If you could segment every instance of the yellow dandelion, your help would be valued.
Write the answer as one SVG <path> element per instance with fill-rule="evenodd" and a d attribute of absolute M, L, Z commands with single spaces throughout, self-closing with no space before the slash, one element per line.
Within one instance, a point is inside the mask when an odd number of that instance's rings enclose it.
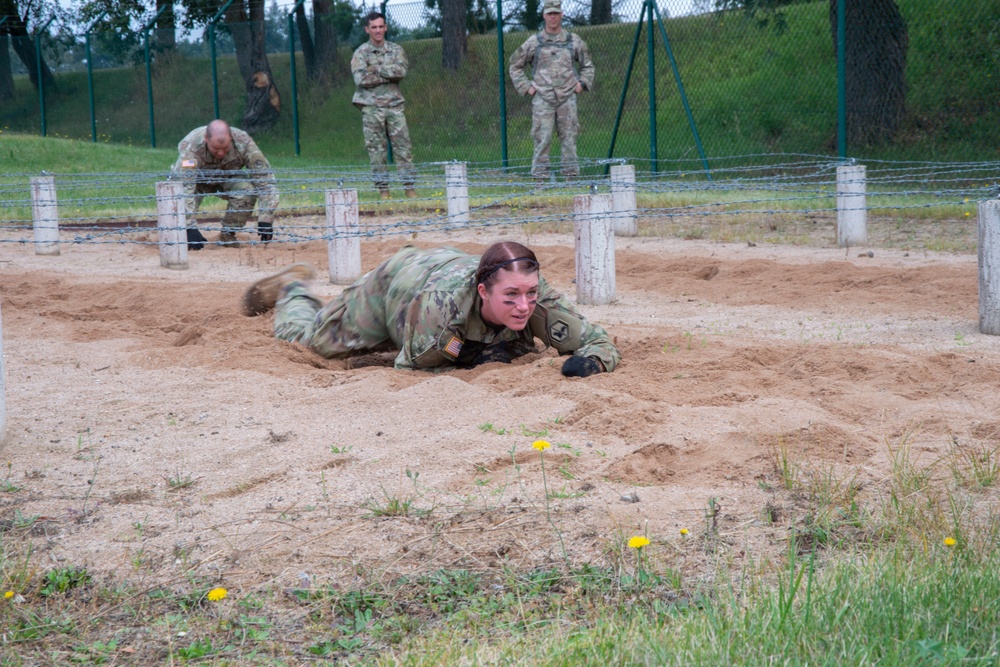
<path fill-rule="evenodd" d="M 533 443 L 532 447 L 540 452 L 550 448 L 551 446 L 549 442 L 544 440 L 538 440 Z"/>
<path fill-rule="evenodd" d="M 635 549 L 640 549 L 650 544 L 650 540 L 644 536 L 632 536 L 628 541 L 628 547 Z"/>
<path fill-rule="evenodd" d="M 968 217 L 970 216 L 970 213 L 969 212 L 965 212 L 965 216 Z"/>
<path fill-rule="evenodd" d="M 211 590 L 207 593 L 207 600 L 214 602 L 219 601 L 227 597 L 227 589 L 220 587 L 218 587 Z"/>
<path fill-rule="evenodd" d="M 955 545 L 957 542 L 955 538 L 951 537 L 947 537 L 944 541 L 945 546 L 951 547 Z"/>
<path fill-rule="evenodd" d="M 8 600 L 14 597 L 15 593 L 12 591 L 6 591 L 4 594 L 4 599 Z"/>
<path fill-rule="evenodd" d="M 683 536 L 687 536 L 689 533 L 690 532 L 689 529 L 685 528 L 681 528 L 680 530 L 680 534 Z"/>

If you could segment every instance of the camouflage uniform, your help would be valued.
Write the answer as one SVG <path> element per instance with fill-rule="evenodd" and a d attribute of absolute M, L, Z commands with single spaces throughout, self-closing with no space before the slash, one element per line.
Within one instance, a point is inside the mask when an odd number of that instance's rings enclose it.
<path fill-rule="evenodd" d="M 538 180 L 549 176 L 549 153 L 554 131 L 558 133 L 562 149 L 562 174 L 567 177 L 577 177 L 579 172 L 575 141 L 579 132 L 575 87 L 579 83 L 587 90 L 592 89 L 595 71 L 587 44 L 578 36 L 565 30 L 553 35 L 543 30 L 525 41 L 511 57 L 509 72 L 518 93 L 525 95 L 533 85 L 536 91 L 532 99 L 532 133 L 534 144 L 532 175 Z M 532 66 L 532 78 L 528 78 L 526 71 L 527 66 Z"/>
<path fill-rule="evenodd" d="M 274 214 L 279 202 L 279 194 L 275 177 L 267 160 L 251 137 L 246 132 L 231 127 L 232 144 L 225 157 L 220 160 L 214 157 L 208 149 L 205 136 L 206 125 L 190 132 L 178 145 L 179 157 L 172 170 L 174 176 L 183 179 L 188 228 L 197 228 L 195 216 L 205 195 L 218 196 L 228 202 L 222 225 L 227 231 L 243 228 L 259 199 L 258 224 L 273 224 Z"/>
<path fill-rule="evenodd" d="M 362 123 L 365 142 L 369 154 L 375 186 L 382 191 L 388 187 L 387 163 L 389 142 L 391 142 L 395 161 L 404 187 L 412 187 L 414 183 L 414 173 L 412 163 L 412 148 L 404 112 L 404 100 L 398 83 L 407 73 L 408 63 L 405 53 L 397 44 L 386 41 L 379 47 L 375 47 L 369 40 L 356 49 L 351 60 L 351 69 L 357 88 L 352 100 L 353 104 L 362 111 Z"/>
<path fill-rule="evenodd" d="M 489 353 L 502 345 L 509 359 L 536 351 L 535 337 L 562 353 L 598 358 L 609 372 L 620 362 L 620 354 L 602 327 L 589 323 L 572 304 L 539 278 L 538 302 L 527 327 L 519 333 L 506 327 L 498 331 L 483 321 L 475 277 L 480 258 L 450 247 L 428 250 L 406 247 L 351 285 L 325 307 L 298 281 L 285 287 L 276 307 L 275 335 L 278 339 L 305 344 L 326 359 L 377 349 L 400 349 L 394 365 L 400 369 L 442 369 L 471 366 L 495 358 Z"/>

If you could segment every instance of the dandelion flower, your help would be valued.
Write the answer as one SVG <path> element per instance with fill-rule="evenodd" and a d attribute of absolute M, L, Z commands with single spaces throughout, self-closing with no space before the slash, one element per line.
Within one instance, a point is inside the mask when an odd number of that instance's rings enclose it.
<path fill-rule="evenodd" d="M 227 596 L 227 589 L 220 587 L 218 587 L 211 590 L 207 593 L 207 600 L 214 602 L 219 601 L 223 599 Z"/>
<path fill-rule="evenodd" d="M 950 537 L 945 538 L 944 543 L 946 546 L 951 547 L 955 545 L 956 543 L 956 539 L 952 537 L 948 536 Z"/>
<path fill-rule="evenodd" d="M 551 447 L 551 445 L 548 441 L 542 440 L 538 440 L 533 443 L 533 448 L 541 452 Z"/>
<path fill-rule="evenodd" d="M 966 211 L 968 212 L 965 212 L 965 216 L 968 217 L 970 216 L 970 212 Z"/>
<path fill-rule="evenodd" d="M 628 547 L 635 549 L 640 549 L 650 544 L 650 540 L 644 536 L 632 536 L 628 541 Z"/>
<path fill-rule="evenodd" d="M 14 597 L 15 593 L 12 591 L 6 591 L 4 594 L 4 600 L 8 600 Z"/>
<path fill-rule="evenodd" d="M 681 528 L 680 530 L 680 534 L 683 536 L 687 536 L 689 533 L 690 532 L 689 529 L 685 528 Z"/>

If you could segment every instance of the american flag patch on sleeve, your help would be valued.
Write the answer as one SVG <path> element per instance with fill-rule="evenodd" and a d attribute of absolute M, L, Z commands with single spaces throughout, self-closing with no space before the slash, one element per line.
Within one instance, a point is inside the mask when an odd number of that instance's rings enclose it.
<path fill-rule="evenodd" d="M 445 347 L 443 351 L 446 355 L 456 359 L 461 351 L 464 342 L 453 336 Z"/>
<path fill-rule="evenodd" d="M 181 162 L 182 168 L 197 168 L 197 161 L 193 159 L 186 159 Z"/>

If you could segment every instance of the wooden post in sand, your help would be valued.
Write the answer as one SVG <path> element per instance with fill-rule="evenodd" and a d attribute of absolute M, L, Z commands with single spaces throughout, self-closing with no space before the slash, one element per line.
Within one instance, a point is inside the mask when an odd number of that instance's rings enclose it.
<path fill-rule="evenodd" d="M 186 208 L 182 182 L 176 181 L 164 181 L 156 183 L 157 218 L 161 266 L 169 269 L 186 270 L 188 266 L 188 256 L 186 214 Z"/>
<path fill-rule="evenodd" d="M 981 201 L 978 206 L 978 281 L 979 303 L 979 329 L 981 333 L 991 335 L 1000 335 L 1000 199 Z"/>
<path fill-rule="evenodd" d="M 3 338 L 2 313 L 0 313 L 0 445 L 3 442 L 6 431 L 6 415 L 5 392 L 5 371 L 3 357 Z"/>
<path fill-rule="evenodd" d="M 612 212 L 612 195 L 608 194 L 595 194 L 574 196 L 574 219 L 576 259 L 577 303 L 582 304 L 600 305 L 609 303 L 616 297 L 614 229 Z"/>
<path fill-rule="evenodd" d="M 326 191 L 326 231 L 329 238 L 328 245 L 328 253 L 330 280 L 331 284 L 349 285 L 361 276 L 361 259 L 360 252 L 358 198 L 356 189 L 336 189 Z"/>
<path fill-rule="evenodd" d="M 614 219 L 614 231 L 616 236 L 636 236 L 638 232 L 637 225 L 637 213 L 635 167 L 631 165 L 613 165 L 610 169 L 610 178 Z"/>
<path fill-rule="evenodd" d="M 837 231 L 839 247 L 859 246 L 867 244 L 866 213 L 866 167 L 862 165 L 837 167 Z"/>
<path fill-rule="evenodd" d="M 58 213 L 54 176 L 43 176 L 30 178 L 31 188 L 34 238 L 36 255 L 60 255 Z"/>
<path fill-rule="evenodd" d="M 466 163 L 445 164 L 445 177 L 448 220 L 453 225 L 469 225 L 469 212 L 467 167 Z"/>

